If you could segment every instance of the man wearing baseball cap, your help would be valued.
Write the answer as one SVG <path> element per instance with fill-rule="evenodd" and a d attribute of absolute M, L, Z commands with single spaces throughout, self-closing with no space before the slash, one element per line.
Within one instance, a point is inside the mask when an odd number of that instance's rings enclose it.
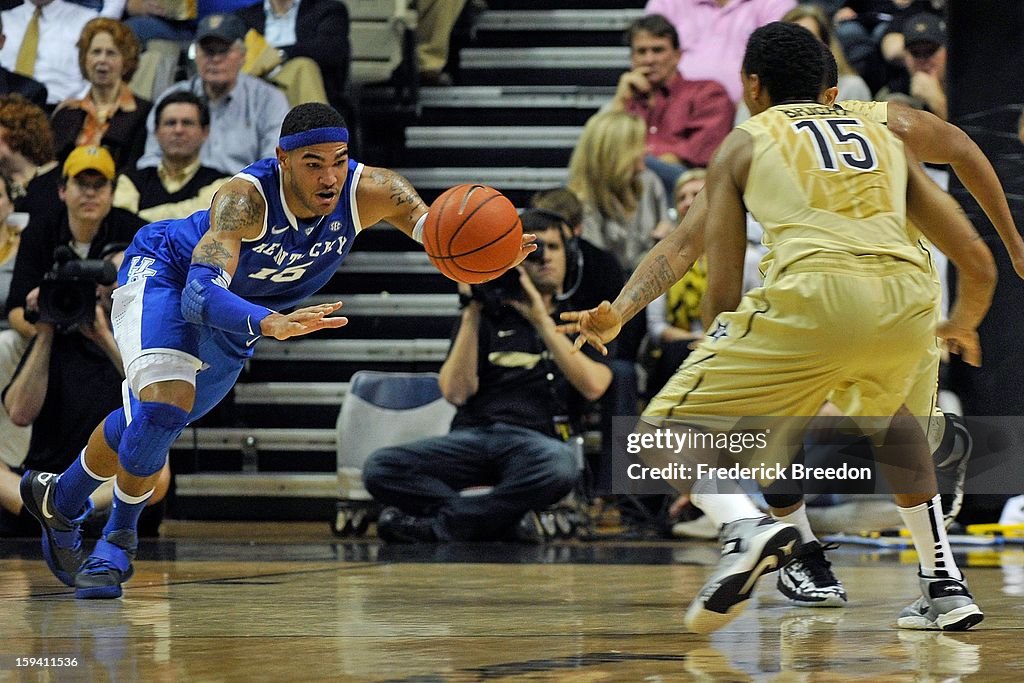
<path fill-rule="evenodd" d="M 945 85 L 947 54 L 946 41 L 946 22 L 940 17 L 931 13 L 919 13 L 906 18 L 902 25 L 905 46 L 902 59 L 906 71 L 879 92 L 877 99 L 900 100 L 916 108 L 928 111 L 945 120 L 948 116 L 948 110 Z"/>
<path fill-rule="evenodd" d="M 237 16 L 229 14 L 211 14 L 201 20 L 196 31 L 194 46 L 197 75 L 190 79 L 174 84 L 156 99 L 156 104 L 171 92 L 189 90 L 207 102 L 211 116 L 210 134 L 199 153 L 202 165 L 214 168 L 228 175 L 232 175 L 258 159 L 274 156 L 282 122 L 289 108 L 285 95 L 276 87 L 241 71 L 245 60 L 245 36 L 248 28 Z M 144 155 L 137 164 L 139 168 L 159 166 L 161 152 L 155 134 L 155 105 L 147 120 L 148 136 Z"/>
<path fill-rule="evenodd" d="M 113 243 L 129 243 L 144 222 L 133 213 L 112 208 L 113 188 L 116 170 L 112 156 L 104 147 L 80 146 L 71 151 L 64 163 L 58 189 L 59 198 L 65 205 L 64 210 L 53 216 L 31 217 L 21 237 L 7 302 L 9 321 L 25 337 L 35 336 L 35 319 L 38 313 L 38 287 L 44 276 L 54 265 L 58 248 L 71 258 L 97 259 L 106 245 Z"/>

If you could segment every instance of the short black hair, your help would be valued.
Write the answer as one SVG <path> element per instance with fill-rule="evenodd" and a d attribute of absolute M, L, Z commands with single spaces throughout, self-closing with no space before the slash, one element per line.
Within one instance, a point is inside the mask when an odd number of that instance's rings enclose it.
<path fill-rule="evenodd" d="M 333 108 L 328 105 L 320 103 L 303 103 L 291 109 L 285 117 L 281 129 L 281 137 L 301 133 L 319 128 L 342 127 L 347 127 L 344 117 Z"/>
<path fill-rule="evenodd" d="M 838 65 L 835 56 L 826 44 L 821 44 L 824 70 L 823 79 L 823 88 L 838 87 Z"/>
<path fill-rule="evenodd" d="M 626 30 L 625 37 L 626 44 L 631 47 L 634 38 L 638 32 L 645 32 L 659 38 L 668 38 L 673 48 L 678 50 L 680 46 L 677 30 L 667 18 L 659 14 L 649 14 L 633 21 Z"/>
<path fill-rule="evenodd" d="M 184 90 L 180 90 L 169 94 L 158 102 L 155 109 L 155 116 L 154 121 L 156 126 L 159 126 L 162 113 L 167 106 L 171 104 L 190 104 L 197 107 L 199 115 L 199 123 L 204 128 L 209 127 L 210 123 L 210 114 L 209 109 L 205 101 L 190 91 Z"/>
<path fill-rule="evenodd" d="M 825 67 L 821 43 L 812 33 L 802 26 L 777 21 L 764 25 L 753 32 L 748 41 L 742 65 L 745 75 L 757 75 L 774 105 L 791 101 L 817 101 L 824 81 Z"/>

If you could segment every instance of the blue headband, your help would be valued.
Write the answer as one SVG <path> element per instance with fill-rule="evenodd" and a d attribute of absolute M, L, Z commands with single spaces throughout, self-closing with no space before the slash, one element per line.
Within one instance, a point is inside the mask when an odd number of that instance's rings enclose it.
<path fill-rule="evenodd" d="M 289 152 L 297 148 L 316 144 L 336 142 L 348 142 L 349 138 L 347 128 L 341 127 L 322 127 L 280 137 L 279 145 L 284 151 Z"/>

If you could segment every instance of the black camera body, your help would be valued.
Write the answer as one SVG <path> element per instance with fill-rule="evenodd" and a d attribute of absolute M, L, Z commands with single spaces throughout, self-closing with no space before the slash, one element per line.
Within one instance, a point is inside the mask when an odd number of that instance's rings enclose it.
<path fill-rule="evenodd" d="M 97 297 L 96 285 L 110 285 L 117 281 L 117 270 L 112 263 L 102 260 L 82 260 L 70 257 L 65 253 L 58 250 L 56 263 L 51 271 L 45 274 L 39 288 L 38 306 L 39 310 L 39 321 L 53 324 L 59 333 L 67 333 L 81 325 L 94 323 Z"/>
<path fill-rule="evenodd" d="M 471 285 L 472 297 L 481 302 L 486 314 L 494 314 L 509 301 L 529 302 L 529 298 L 520 281 L 520 276 L 517 268 L 512 268 L 493 280 L 477 285 Z M 527 256 L 527 260 L 543 263 L 544 257 L 544 242 L 537 242 L 537 249 Z"/>

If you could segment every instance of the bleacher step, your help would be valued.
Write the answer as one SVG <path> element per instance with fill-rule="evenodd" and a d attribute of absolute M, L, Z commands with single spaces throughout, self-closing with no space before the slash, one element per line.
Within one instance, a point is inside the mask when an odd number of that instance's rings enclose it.
<path fill-rule="evenodd" d="M 309 498 L 337 500 L 339 492 L 337 473 L 226 473 L 206 472 L 208 473 L 177 475 L 175 482 L 175 494 L 180 497 Z"/>

